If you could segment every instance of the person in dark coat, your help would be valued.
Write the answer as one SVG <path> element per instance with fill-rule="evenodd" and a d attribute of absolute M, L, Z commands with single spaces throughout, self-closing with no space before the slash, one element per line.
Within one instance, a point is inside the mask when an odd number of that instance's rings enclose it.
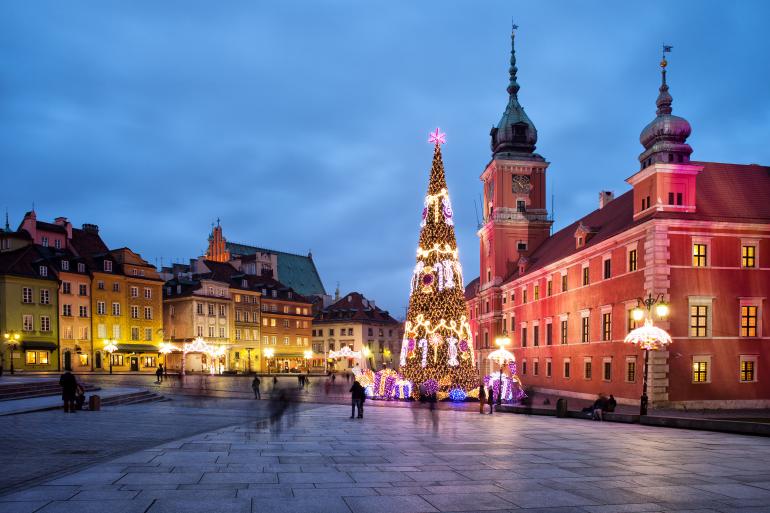
<path fill-rule="evenodd" d="M 260 385 L 261 381 L 258 376 L 255 375 L 251 385 L 254 393 L 255 399 L 261 399 Z"/>
<path fill-rule="evenodd" d="M 351 403 L 352 407 L 351 414 L 351 419 L 355 417 L 357 407 L 358 411 L 358 418 L 363 418 L 363 404 L 365 397 L 365 393 L 364 389 L 360 383 L 356 380 L 353 384 L 350 390 L 351 394 Z"/>
<path fill-rule="evenodd" d="M 78 386 L 76 378 L 70 371 L 66 371 L 60 378 L 59 384 L 62 388 L 62 397 L 64 404 L 64 412 L 75 412 L 75 406 L 77 387 Z"/>
<path fill-rule="evenodd" d="M 479 413 L 484 414 L 485 405 L 486 401 L 486 389 L 482 381 L 479 387 L 479 397 L 480 409 Z"/>
<path fill-rule="evenodd" d="M 487 400 L 489 407 L 490 405 L 490 410 L 489 415 L 493 414 L 494 408 L 494 391 L 493 386 L 490 386 L 487 395 Z"/>
<path fill-rule="evenodd" d="M 155 374 L 156 374 L 156 383 L 159 384 L 162 382 L 163 374 L 163 368 L 162 364 L 159 364 Z"/>
<path fill-rule="evenodd" d="M 610 394 L 607 404 L 606 411 L 609 412 L 614 412 L 618 403 L 612 394 Z"/>

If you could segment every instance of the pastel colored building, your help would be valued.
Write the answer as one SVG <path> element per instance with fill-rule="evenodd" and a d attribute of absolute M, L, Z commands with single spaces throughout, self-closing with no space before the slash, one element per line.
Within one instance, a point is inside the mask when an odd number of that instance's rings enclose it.
<path fill-rule="evenodd" d="M 517 67 L 512 51 L 509 102 L 500 124 L 492 130 L 492 159 L 482 174 L 485 214 L 480 236 L 480 276 L 465 288 L 482 373 L 488 373 L 495 368 L 485 357 L 501 334 L 510 336 L 524 386 L 541 392 L 585 398 L 611 393 L 622 403 L 639 404 L 645 353 L 622 340 L 637 325 L 630 313 L 644 297 L 660 298 L 669 304 L 668 318 L 653 317 L 655 325 L 668 331 L 674 342 L 665 350 L 650 353 L 650 398 L 652 406 L 701 407 L 767 407 L 770 403 L 770 383 L 766 373 L 770 366 L 767 298 L 770 293 L 770 167 L 691 161 L 692 148 L 686 143 L 691 129 L 686 119 L 673 115 L 664 59 L 655 117 L 642 131 L 638 170 L 628 170 L 630 189 L 617 197 L 606 191 L 599 192 L 599 208 L 552 234 L 545 202 L 547 161 L 534 152 L 538 133 L 518 101 Z"/>

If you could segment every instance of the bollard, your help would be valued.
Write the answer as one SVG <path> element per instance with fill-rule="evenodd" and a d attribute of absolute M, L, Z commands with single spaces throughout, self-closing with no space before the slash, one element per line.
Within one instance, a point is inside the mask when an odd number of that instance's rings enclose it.
<path fill-rule="evenodd" d="M 559 418 L 566 418 L 568 410 L 567 400 L 563 398 L 559 398 L 556 403 L 556 416 Z"/>
<path fill-rule="evenodd" d="M 89 398 L 89 410 L 92 411 L 99 411 L 101 408 L 101 399 L 99 395 L 91 395 Z"/>

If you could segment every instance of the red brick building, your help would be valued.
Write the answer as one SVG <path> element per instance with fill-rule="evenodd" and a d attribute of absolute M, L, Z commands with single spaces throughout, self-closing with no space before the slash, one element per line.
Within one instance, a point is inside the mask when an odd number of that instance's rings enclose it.
<path fill-rule="evenodd" d="M 551 220 L 546 209 L 545 173 L 549 164 L 534 151 L 538 133 L 518 102 L 515 57 L 512 51 L 508 106 L 499 125 L 491 130 L 493 157 L 483 172 L 485 215 L 480 231 L 480 276 L 465 289 L 482 373 L 492 371 L 486 356 L 502 332 L 511 337 L 523 384 L 543 392 L 590 398 L 601 392 L 614 394 L 620 403 L 639 403 L 645 354 L 622 340 L 636 325 L 629 314 L 640 298 L 661 296 L 670 306 L 669 316 L 654 323 L 670 332 L 673 342 L 666 350 L 650 354 L 650 399 L 653 406 L 698 407 L 765 407 L 770 405 L 770 369 L 768 297 L 770 293 L 770 167 L 690 161 L 691 148 L 686 142 L 691 127 L 685 119 L 673 115 L 664 62 L 655 118 L 641 133 L 640 170 L 626 180 L 632 189 L 615 198 L 607 191 L 599 193 L 599 208 L 550 236 Z"/>

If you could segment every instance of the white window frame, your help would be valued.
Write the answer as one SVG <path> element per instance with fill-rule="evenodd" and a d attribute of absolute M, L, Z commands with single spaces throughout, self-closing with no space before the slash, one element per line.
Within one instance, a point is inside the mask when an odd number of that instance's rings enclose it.
<path fill-rule="evenodd" d="M 691 237 L 690 251 L 689 258 L 689 266 L 696 269 L 701 268 L 707 268 L 711 267 L 712 256 L 711 239 L 710 237 Z M 704 244 L 706 247 L 706 261 L 705 266 L 697 267 L 693 265 L 693 249 L 695 244 Z"/>
<path fill-rule="evenodd" d="M 624 383 L 636 383 L 636 379 L 638 374 L 639 367 L 638 366 L 638 360 L 636 356 L 628 356 L 625 358 L 624 377 Z M 634 363 L 634 380 L 629 382 L 628 378 L 628 363 Z"/>
<path fill-rule="evenodd" d="M 590 266 L 590 261 L 586 261 L 581 264 L 580 281 L 580 287 L 586 287 L 591 285 Z M 586 285 L 584 282 L 585 270 L 588 269 L 588 282 Z"/>
<path fill-rule="evenodd" d="M 113 262 L 110 260 L 105 259 L 103 262 L 103 270 L 106 272 L 112 272 L 113 270 Z"/>
<path fill-rule="evenodd" d="M 562 377 L 567 380 L 572 379 L 573 371 L 572 367 L 571 366 L 571 358 L 567 357 L 569 358 L 563 358 L 562 363 Z M 569 364 L 570 370 L 569 376 L 566 375 L 566 369 L 568 364 Z"/>
<path fill-rule="evenodd" d="M 758 382 L 758 362 L 759 358 L 758 355 L 740 355 L 739 360 L 738 375 L 738 379 L 739 383 L 745 384 L 756 383 Z M 754 363 L 754 373 L 753 380 L 749 381 L 743 381 L 741 378 L 741 368 L 744 361 L 750 361 Z"/>
<path fill-rule="evenodd" d="M 582 367 L 583 380 L 588 381 L 593 381 L 594 369 L 592 358 L 592 357 L 583 357 L 583 369 Z M 586 366 L 587 362 L 591 364 L 591 377 L 589 378 L 586 373 Z"/>
<path fill-rule="evenodd" d="M 739 252 L 739 257 L 740 267 L 743 269 L 759 269 L 759 260 L 760 244 L 760 240 L 756 239 L 741 239 L 741 242 Z M 745 267 L 743 264 L 743 259 L 742 255 L 744 246 L 753 246 L 755 249 L 754 260 L 755 264 L 754 267 Z"/>
<path fill-rule="evenodd" d="M 602 256 L 602 262 L 601 277 L 602 281 L 610 279 L 613 277 L 612 266 L 612 255 L 611 253 L 607 253 Z M 604 272 L 605 274 L 605 263 L 606 261 L 610 261 L 610 275 L 609 277 L 605 277 Z"/>
<path fill-rule="evenodd" d="M 739 338 L 750 339 L 757 339 L 763 336 L 762 318 L 763 314 L 762 308 L 765 297 L 739 297 L 738 324 L 738 334 Z M 757 306 L 757 319 L 756 336 L 741 336 L 741 309 L 745 306 Z"/>
<path fill-rule="evenodd" d="M 633 241 L 635 242 L 625 245 L 625 268 L 627 273 L 631 272 L 635 272 L 639 270 L 639 260 L 638 241 Z M 630 268 L 630 251 L 636 251 L 636 270 L 632 271 Z"/>
<path fill-rule="evenodd" d="M 688 296 L 687 323 L 687 338 L 694 339 L 704 339 L 712 337 L 712 333 L 714 310 L 713 304 L 714 300 L 714 296 Z M 708 306 L 707 315 L 707 328 L 705 337 L 694 337 L 690 335 L 691 323 L 691 306 Z"/>
<path fill-rule="evenodd" d="M 712 380 L 712 359 L 711 355 L 692 355 L 692 364 L 690 368 L 690 375 L 691 383 L 695 385 L 699 385 L 710 384 Z M 694 380 L 694 364 L 698 362 L 706 362 L 706 381 L 701 382 Z"/>
<path fill-rule="evenodd" d="M 545 377 L 549 379 L 552 378 L 553 370 L 552 358 L 545 358 Z"/>

